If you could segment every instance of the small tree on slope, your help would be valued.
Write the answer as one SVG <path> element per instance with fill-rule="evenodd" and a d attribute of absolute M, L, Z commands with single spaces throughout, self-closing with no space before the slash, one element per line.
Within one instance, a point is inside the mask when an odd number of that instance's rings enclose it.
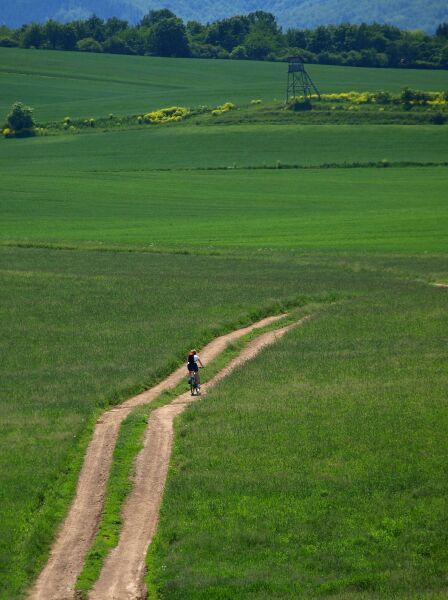
<path fill-rule="evenodd" d="M 34 135 L 35 131 L 35 124 L 33 116 L 33 109 L 20 102 L 14 103 L 10 112 L 7 117 L 7 127 L 10 131 L 11 134 L 18 137 L 30 135 Z"/>

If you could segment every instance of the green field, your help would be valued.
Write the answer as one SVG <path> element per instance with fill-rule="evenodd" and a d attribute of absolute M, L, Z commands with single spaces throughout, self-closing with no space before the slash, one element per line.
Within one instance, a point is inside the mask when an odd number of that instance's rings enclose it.
<path fill-rule="evenodd" d="M 162 169 L 182 169 L 277 166 L 277 161 L 288 165 L 318 166 L 326 163 L 363 162 L 387 160 L 391 162 L 440 162 L 448 160 L 448 138 L 445 127 L 426 125 L 413 127 L 397 125 L 264 125 L 192 126 L 186 124 L 180 126 L 160 127 L 104 132 L 90 132 L 85 134 L 38 137 L 31 139 L 24 145 L 21 140 L 7 140 L 0 137 L 0 158 L 5 174 L 28 176 L 76 174 L 80 178 L 91 172 L 124 173 Z"/>
<path fill-rule="evenodd" d="M 2 393 L 1 398 L 2 423 L 0 473 L 1 486 L 0 561 L 3 570 L 1 599 L 15 597 L 24 581 L 36 569 L 36 561 L 60 514 L 56 512 L 68 491 L 64 485 L 64 477 L 73 467 L 73 452 L 93 413 L 126 397 L 159 379 L 182 360 L 184 348 L 209 339 L 218 332 L 248 321 L 260 311 L 275 307 L 276 299 L 295 301 L 312 293 L 326 295 L 321 285 L 310 282 L 298 289 L 295 271 L 274 262 L 198 257 L 176 256 L 118 253 L 99 253 L 10 248 L 1 250 Z M 192 285 L 192 268 L 198 285 Z"/>
<path fill-rule="evenodd" d="M 0 48 L 0 87 L 2 91 L 0 102 L 0 113 L 6 113 L 13 101 L 20 100 L 35 107 L 38 121 L 46 121 L 65 118 L 107 116 L 110 112 L 121 115 L 136 114 L 172 104 L 192 106 L 221 104 L 226 101 L 246 103 L 255 98 L 266 100 L 283 99 L 286 85 L 285 64 L 248 61 L 236 61 L 139 57 Z M 431 90 L 448 89 L 448 74 L 443 71 L 430 71 L 335 67 L 311 64 L 310 71 L 321 92 L 382 89 L 396 91 L 405 86 Z"/>
<path fill-rule="evenodd" d="M 372 598 L 446 598 L 448 590 L 445 571 L 448 554 L 446 542 L 447 506 L 446 476 L 447 380 L 443 366 L 435 357 L 446 355 L 447 297 L 438 290 L 381 275 L 363 273 L 356 279 L 370 287 L 369 294 L 329 308 L 236 373 L 189 410 L 178 425 L 178 437 L 157 540 L 151 552 L 149 581 L 162 599 L 257 598 Z"/>
<path fill-rule="evenodd" d="M 185 173 L 120 173 L 61 176 L 24 177 L 18 182 L 13 175 L 2 178 L 7 190 L 2 193 L 3 218 L 0 227 L 0 238 L 4 243 L 72 245 L 76 246 L 113 247 L 195 249 L 246 248 L 260 250 L 283 248 L 305 250 L 440 252 L 446 248 L 446 233 L 448 229 L 448 208 L 446 203 L 447 173 L 446 167 L 414 169 L 329 169 L 300 171 L 276 170 Z"/>
<path fill-rule="evenodd" d="M 69 504 L 92 423 L 101 410 L 154 383 L 183 360 L 186 348 L 204 343 L 218 333 L 291 306 L 314 306 L 314 319 L 230 377 L 177 421 L 178 434 L 157 540 L 150 554 L 148 583 L 157 598 L 256 598 L 425 599 L 446 597 L 447 411 L 446 339 L 448 294 L 427 284 L 447 280 L 448 207 L 446 202 L 448 147 L 447 125 L 302 125 L 291 123 L 213 124 L 191 120 L 175 125 L 65 133 L 27 139 L 0 139 L 0 315 L 1 325 L 0 546 L 0 600 L 20 599 L 44 561 L 55 530 Z M 169 104 L 194 105 L 282 98 L 285 64 L 97 55 L 0 48 L 1 109 L 4 115 L 17 98 L 35 107 L 38 120 L 137 113 Z M 448 88 L 446 72 L 312 66 L 311 72 L 324 91 L 356 89 Z M 390 167 L 365 167 L 385 160 Z"/>

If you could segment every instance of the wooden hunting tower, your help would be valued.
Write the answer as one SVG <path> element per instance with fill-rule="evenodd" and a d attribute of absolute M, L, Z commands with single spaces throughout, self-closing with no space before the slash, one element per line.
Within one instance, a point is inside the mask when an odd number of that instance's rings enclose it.
<path fill-rule="evenodd" d="M 287 79 L 286 102 L 292 97 L 301 96 L 308 100 L 314 92 L 320 100 L 320 93 L 306 70 L 303 62 L 300 57 L 288 57 L 288 74 Z"/>

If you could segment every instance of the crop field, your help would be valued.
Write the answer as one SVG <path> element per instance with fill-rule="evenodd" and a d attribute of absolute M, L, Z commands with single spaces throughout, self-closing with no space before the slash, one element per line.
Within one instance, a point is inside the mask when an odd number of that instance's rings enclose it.
<path fill-rule="evenodd" d="M 98 131 L 82 134 L 39 137 L 28 140 L 25 148 L 21 140 L 0 140 L 0 158 L 5 174 L 21 175 L 32 181 L 42 175 L 76 175 L 79 180 L 94 172 L 127 174 L 136 171 L 150 171 L 160 169 L 198 169 L 260 167 L 275 167 L 279 165 L 318 166 L 325 164 L 362 163 L 386 160 L 391 162 L 441 163 L 448 155 L 448 139 L 445 128 L 426 125 L 411 127 L 404 125 L 266 125 L 257 124 L 195 127 L 188 123 L 165 128 L 147 128 L 108 132 Z"/>
<path fill-rule="evenodd" d="M 230 376 L 177 420 L 174 449 L 157 537 L 149 552 L 147 582 L 151 599 L 305 598 L 429 600 L 447 597 L 447 391 L 446 355 L 448 291 L 429 284 L 448 281 L 447 125 L 300 124 L 296 123 L 215 123 L 191 119 L 178 124 L 63 132 L 27 139 L 0 139 L 0 268 L 1 376 L 0 411 L 0 600 L 21 599 L 45 562 L 55 532 L 70 502 L 94 422 L 104 409 L 154 384 L 182 362 L 186 350 L 258 317 L 297 307 L 309 307 L 312 319 Z M 97 55 L 0 48 L 1 114 L 18 98 L 34 107 L 38 120 L 133 114 L 171 104 L 190 106 L 282 98 L 285 64 Z M 311 73 L 326 90 L 419 88 L 440 90 L 448 87 L 446 72 L 310 66 Z M 125 434 L 132 437 L 132 419 Z"/>
<path fill-rule="evenodd" d="M 285 63 L 261 63 L 250 61 L 235 61 L 122 56 L 52 51 L 0 48 L 0 113 L 5 113 L 17 98 L 36 108 L 36 118 L 40 121 L 61 119 L 68 115 L 72 117 L 100 117 L 113 113 L 122 115 L 135 114 L 173 104 L 190 106 L 213 105 L 228 101 L 244 104 L 257 97 L 267 101 L 284 98 L 285 83 Z M 397 92 L 403 87 L 408 86 L 420 89 L 443 90 L 447 88 L 447 73 L 443 71 L 430 71 L 335 67 L 311 64 L 310 72 L 322 92 L 383 89 Z"/>
<path fill-rule="evenodd" d="M 0 225 L 0 239 L 5 243 L 46 244 L 99 247 L 144 247 L 148 249 L 213 249 L 230 248 L 307 250 L 440 252 L 445 249 L 448 224 L 448 207 L 446 203 L 447 170 L 442 167 L 414 169 L 327 169 L 299 171 L 287 170 L 146 173 L 97 173 L 81 178 L 43 175 L 37 178 L 23 178 L 19 183 L 13 175 L 3 177 L 3 185 L 10 183 L 3 195 L 4 217 Z"/>

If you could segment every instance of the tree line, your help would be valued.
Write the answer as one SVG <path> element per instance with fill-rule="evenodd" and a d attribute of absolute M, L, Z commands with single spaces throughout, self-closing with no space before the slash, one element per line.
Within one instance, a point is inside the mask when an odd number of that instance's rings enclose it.
<path fill-rule="evenodd" d="M 308 63 L 357 66 L 448 69 L 448 23 L 441 23 L 433 36 L 419 30 L 410 31 L 384 24 L 348 24 L 321 26 L 314 29 L 291 28 L 283 32 L 270 12 L 258 11 L 228 18 L 205 24 L 195 21 L 184 22 L 168 9 L 152 10 L 135 25 L 116 17 L 104 20 L 94 15 L 84 20 L 76 20 L 66 23 L 49 20 L 45 23 L 30 23 L 16 29 L 0 26 L 0 46 L 159 56 L 232 59 L 269 60 L 281 61 L 292 55 L 299 55 Z"/>

